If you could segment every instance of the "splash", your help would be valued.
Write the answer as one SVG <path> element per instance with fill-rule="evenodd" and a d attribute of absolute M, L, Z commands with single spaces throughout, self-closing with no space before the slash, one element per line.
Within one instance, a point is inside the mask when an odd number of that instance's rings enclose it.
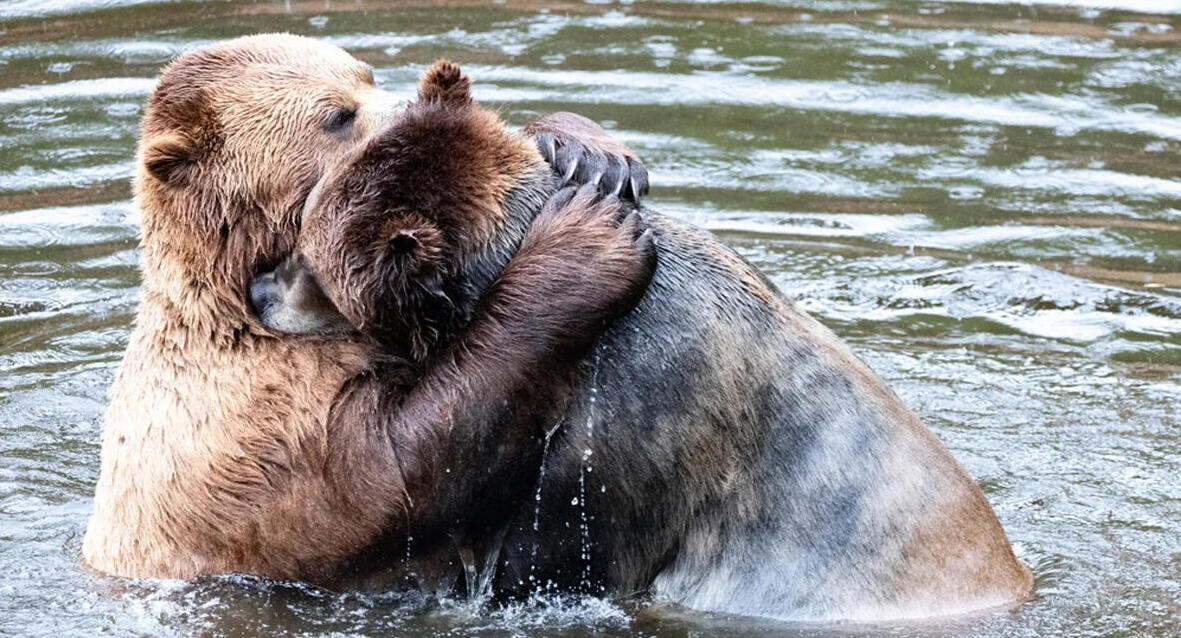
<path fill-rule="evenodd" d="M 457 548 L 457 554 L 464 569 L 467 599 L 469 601 L 476 601 L 478 594 L 478 573 L 475 561 L 474 551 L 470 547 L 464 546 Z"/>
<path fill-rule="evenodd" d="M 477 585 L 474 600 L 485 602 L 492 598 L 492 586 L 501 550 L 508 530 L 507 526 L 500 529 L 487 549 L 484 556 L 483 565 L 477 576 Z"/>

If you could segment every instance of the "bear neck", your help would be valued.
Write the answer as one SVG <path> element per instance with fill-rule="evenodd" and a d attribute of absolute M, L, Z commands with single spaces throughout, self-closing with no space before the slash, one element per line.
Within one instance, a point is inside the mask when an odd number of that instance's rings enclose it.
<path fill-rule="evenodd" d="M 150 325 L 160 338 L 184 343 L 193 337 L 227 347 L 237 346 L 244 336 L 261 328 L 248 309 L 247 290 L 257 264 L 283 252 L 287 243 L 262 223 L 248 224 L 244 222 L 214 224 L 210 228 L 196 227 L 185 221 L 195 219 L 229 219 L 229 216 L 168 214 L 191 209 L 190 202 L 172 202 L 174 206 L 161 206 L 162 202 L 141 200 L 142 222 L 142 274 L 140 315 L 152 314 L 155 319 Z"/>
<path fill-rule="evenodd" d="M 245 301 L 234 294 L 228 277 L 215 281 L 178 260 L 162 255 L 168 252 L 168 248 L 145 246 L 143 253 L 143 277 L 138 314 L 140 318 L 151 315 L 152 322 L 137 321 L 137 328 L 154 330 L 164 340 L 185 343 L 197 335 L 217 345 L 233 346 L 248 329 L 248 316 L 244 309 Z"/>
<path fill-rule="evenodd" d="M 500 275 L 519 248 L 532 222 L 549 198 L 556 192 L 557 182 L 547 163 L 537 163 L 527 172 L 508 193 L 502 206 L 503 216 L 482 248 L 462 263 L 457 279 L 456 306 L 464 322 L 470 318 L 478 302 Z"/>

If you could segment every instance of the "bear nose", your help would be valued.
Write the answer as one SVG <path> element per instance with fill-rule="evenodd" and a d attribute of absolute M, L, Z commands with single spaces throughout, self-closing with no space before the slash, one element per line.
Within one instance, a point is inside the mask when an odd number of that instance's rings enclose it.
<path fill-rule="evenodd" d="M 255 278 L 250 287 L 250 295 L 251 303 L 255 312 L 258 316 L 262 317 L 273 299 L 276 286 L 276 278 L 274 272 L 270 272 Z"/>

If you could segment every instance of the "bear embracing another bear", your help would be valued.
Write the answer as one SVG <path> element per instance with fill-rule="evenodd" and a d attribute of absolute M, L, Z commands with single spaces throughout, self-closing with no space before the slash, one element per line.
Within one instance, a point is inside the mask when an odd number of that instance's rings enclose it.
<path fill-rule="evenodd" d="M 501 593 L 546 588 L 616 594 L 642 591 L 695 608 L 793 618 L 881 618 L 949 613 L 1015 601 L 1030 589 L 1029 572 L 1014 557 L 998 521 L 976 486 L 929 431 L 829 332 L 805 315 L 739 257 L 702 232 L 647 210 L 644 217 L 657 235 L 659 263 L 654 280 L 636 310 L 611 325 L 583 363 L 543 457 L 508 458 L 488 452 L 484 481 L 450 484 L 452 490 L 475 489 L 471 504 L 439 529 L 420 529 L 417 539 L 447 537 L 470 556 L 483 555 L 483 566 Z M 509 130 L 470 98 L 467 81 L 452 64 L 439 63 L 424 78 L 419 100 L 326 178 L 309 202 L 295 256 L 294 276 L 324 285 L 312 294 L 330 299 L 352 325 L 408 357 L 428 360 L 443 325 L 481 315 L 464 311 L 508 261 L 536 212 L 513 195 L 541 187 L 537 175 L 513 169 L 531 153 L 512 157 Z M 255 296 L 263 317 L 298 306 L 304 293 L 273 285 L 266 274 L 259 281 L 272 292 Z M 382 254 L 418 269 L 416 278 L 386 265 Z M 486 185 L 498 185 L 506 195 L 489 197 Z M 445 301 L 421 302 L 424 289 Z M 374 317 L 396 307 L 395 321 Z M 303 314 L 308 323 L 326 323 L 313 312 Z M 418 188 L 433 180 L 447 192 Z M 522 462 L 545 471 L 521 474 Z M 431 555 L 429 543 L 420 543 L 420 556 Z"/>
<path fill-rule="evenodd" d="M 456 585 L 464 576 L 444 555 L 481 556 L 497 591 L 512 595 L 540 588 L 624 595 L 642 592 L 698 609 L 802 619 L 918 617 L 1008 603 L 1028 594 L 1031 581 L 978 488 L 936 439 L 835 336 L 796 308 L 754 269 L 704 232 L 646 210 L 641 214 L 655 236 L 658 267 L 636 308 L 622 316 L 651 272 L 640 222 L 583 195 L 542 206 L 558 183 L 536 149 L 470 100 L 466 80 L 439 66 L 425 79 L 418 102 L 384 126 L 365 108 L 374 91 L 365 67 L 333 47 L 275 35 L 204 50 L 166 71 L 146 114 L 136 197 L 144 214 L 144 288 L 141 308 L 108 412 L 95 513 L 83 547 L 88 564 L 119 575 L 184 577 L 220 571 L 244 571 L 337 584 L 417 575 L 422 586 Z M 295 250 L 286 274 L 319 303 L 284 310 L 281 328 L 322 336 L 276 337 L 247 310 L 251 279 Z M 418 291 L 391 316 L 372 315 L 373 287 L 351 285 L 375 273 Z M 344 235 L 367 209 L 366 228 L 392 262 L 363 258 L 364 243 Z M 408 157 L 420 157 L 421 176 L 372 173 Z M 351 125 L 338 130 L 325 106 L 352 110 Z M 358 569 L 389 553 L 400 558 L 376 571 Z"/>
<path fill-rule="evenodd" d="M 142 291 L 136 322 L 111 393 L 103 437 L 102 467 L 82 554 L 91 567 L 120 576 L 186 578 L 208 573 L 246 572 L 343 586 L 383 581 L 383 573 L 360 573 L 354 564 L 385 537 L 407 527 L 410 513 L 419 520 L 450 517 L 453 504 L 428 497 L 447 468 L 435 462 L 450 453 L 452 439 L 474 442 L 493 438 L 479 430 L 505 419 L 537 438 L 554 417 L 552 400 L 521 400 L 545 382 L 559 392 L 568 370 L 609 318 L 627 309 L 652 274 L 651 249 L 638 246 L 634 232 L 616 227 L 614 210 L 573 203 L 551 213 L 593 223 L 550 227 L 563 237 L 534 237 L 537 248 L 512 261 L 520 276 L 498 285 L 481 300 L 482 317 L 469 325 L 431 369 L 409 379 L 407 369 L 366 341 L 349 339 L 321 342 L 276 338 L 249 311 L 249 286 L 256 273 L 286 256 L 295 244 L 304 202 L 321 176 L 370 137 L 389 116 L 390 99 L 375 88 L 369 68 L 334 46 L 292 36 L 257 36 L 195 50 L 167 67 L 150 99 L 142 127 L 135 199 L 142 214 Z M 530 141 L 514 137 L 515 170 L 548 178 L 551 171 Z M 554 268 L 570 272 L 561 290 L 548 274 Z M 529 344 L 507 352 L 499 343 Z M 533 194 L 539 208 L 546 195 Z"/>

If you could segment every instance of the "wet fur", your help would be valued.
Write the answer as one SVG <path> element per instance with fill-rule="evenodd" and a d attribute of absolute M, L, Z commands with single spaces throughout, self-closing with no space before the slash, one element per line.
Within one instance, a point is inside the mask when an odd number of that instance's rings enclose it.
<path fill-rule="evenodd" d="M 1018 601 L 1030 592 L 1030 572 L 1014 556 L 1000 524 L 978 487 L 934 436 L 837 337 L 796 307 L 749 265 L 707 233 L 649 211 L 647 221 L 658 233 L 659 269 L 642 303 L 608 331 L 583 365 L 576 394 L 551 443 L 540 490 L 539 530 L 534 532 L 534 511 L 524 511 L 510 522 L 497 583 L 504 591 L 525 593 L 531 576 L 558 589 L 623 594 L 650 592 L 658 599 L 697 609 L 803 620 L 903 618 L 955 613 Z M 586 542 L 579 531 L 584 513 L 588 517 Z"/>
<path fill-rule="evenodd" d="M 531 143 L 503 129 L 493 114 L 472 106 L 469 80 L 454 65 L 440 64 L 429 70 L 422 82 L 418 97 L 396 121 L 344 162 L 322 188 L 314 211 L 304 224 L 297 250 L 310 262 L 343 313 L 357 329 L 380 340 L 385 347 L 421 362 L 443 335 L 453 336 L 459 321 L 469 315 L 478 295 L 456 277 L 468 261 L 478 259 L 488 238 L 499 235 L 510 217 L 504 210 L 514 183 L 537 182 L 540 186 L 516 194 L 516 200 L 528 199 L 537 210 L 546 197 L 548 169 L 540 163 Z"/>
<path fill-rule="evenodd" d="M 468 79 L 453 65 L 440 61 L 424 76 L 417 100 L 330 176 L 314 199 L 297 245 L 296 260 L 308 266 L 356 329 L 405 362 L 411 375 L 405 383 L 388 385 L 378 376 L 364 375 L 350 382 L 335 404 L 329 423 L 352 423 L 375 414 L 397 412 L 390 428 L 397 463 L 379 463 L 373 471 L 396 464 L 406 491 L 402 520 L 388 530 L 384 544 L 401 549 L 409 536 L 420 539 L 420 552 L 453 554 L 455 543 L 480 542 L 516 504 L 520 490 L 531 484 L 543 433 L 565 404 L 578 360 L 611 319 L 634 306 L 655 265 L 650 236 L 640 237 L 638 218 L 623 219 L 616 198 L 599 199 L 593 186 L 551 197 L 553 178 L 530 142 L 507 131 L 493 113 L 477 106 L 470 99 Z M 445 422 L 463 421 L 469 428 L 445 432 L 430 431 L 432 408 L 420 395 L 465 406 L 462 413 L 450 413 Z M 366 458 L 350 458 L 340 464 L 342 468 L 366 467 Z M 412 372 L 421 369 L 430 373 L 420 381 Z"/>
<path fill-rule="evenodd" d="M 165 70 L 144 114 L 135 196 L 143 218 L 143 288 L 136 324 L 110 395 L 94 509 L 83 543 L 83 558 L 91 568 L 118 576 L 188 578 L 207 573 L 246 572 L 338 586 L 381 583 L 385 575 L 360 559 L 384 538 L 407 531 L 411 521 L 436 529 L 473 506 L 468 491 L 452 497 L 441 479 L 453 471 L 462 485 L 480 485 L 484 451 L 517 452 L 511 441 L 532 449 L 558 398 L 548 395 L 526 402 L 540 379 L 560 394 L 578 356 L 616 307 L 587 301 L 624 286 L 620 300 L 645 280 L 596 281 L 597 258 L 573 244 L 536 238 L 524 243 L 482 299 L 478 318 L 421 370 L 360 340 L 283 339 L 266 330 L 248 311 L 248 286 L 254 274 L 292 250 L 302 204 L 319 178 L 354 147 L 322 133 L 320 125 L 342 101 L 358 108 L 355 137 L 361 141 L 380 118 L 366 106 L 375 97 L 369 70 L 336 47 L 293 36 L 270 35 L 239 39 L 189 52 Z M 501 202 L 528 201 L 540 208 L 550 171 L 533 148 L 521 141 L 512 184 L 538 182 L 539 189 L 516 189 Z M 597 237 L 620 237 L 610 224 L 580 229 Z M 569 269 L 565 290 L 553 290 L 552 269 Z M 500 437 L 497 423 L 520 424 L 517 438 Z M 551 302 L 564 297 L 573 301 L 567 309 Z M 283 152 L 285 162 L 268 161 Z"/>
<path fill-rule="evenodd" d="M 135 192 L 142 219 L 142 283 L 140 305 L 122 364 L 112 387 L 103 432 L 102 463 L 93 512 L 83 544 L 83 558 L 91 568 L 124 577 L 185 577 L 236 570 L 287 577 L 324 577 L 332 564 L 354 554 L 384 528 L 388 514 L 379 508 L 352 508 L 335 479 L 325 469 L 333 447 L 327 428 L 328 408 L 344 381 L 369 368 L 377 352 L 363 343 L 290 343 L 268 336 L 247 311 L 246 288 L 259 265 L 276 261 L 294 246 L 301 202 L 335 153 L 336 145 L 306 133 L 320 115 L 317 103 L 326 93 L 363 103 L 371 91 L 362 65 L 337 48 L 290 36 L 256 36 L 195 50 L 168 66 L 149 100 L 142 125 Z M 288 162 L 266 163 L 274 148 L 289 148 Z M 253 121 L 272 112 L 283 112 L 281 121 Z M 248 172 L 244 167 L 266 164 L 271 170 Z M 362 126 L 374 118 L 359 116 Z"/>
<path fill-rule="evenodd" d="M 577 512 L 570 504 L 587 469 L 591 590 L 622 594 L 643 592 L 698 608 L 802 618 L 880 617 L 950 612 L 1016 600 L 1029 591 L 1029 572 L 1017 562 L 984 496 L 930 433 L 835 337 L 782 298 L 754 270 L 707 234 L 652 213 L 648 219 L 659 231 L 660 266 L 648 295 L 579 367 L 567 390 L 551 375 L 542 397 L 531 395 L 533 363 L 489 364 L 486 344 L 519 337 L 524 355 L 556 347 L 539 324 L 523 335 L 492 325 L 477 333 L 484 348 L 458 348 L 446 374 L 417 377 L 360 342 L 276 338 L 247 313 L 247 285 L 260 267 L 274 263 L 295 245 L 299 210 L 312 185 L 338 158 L 330 148 L 309 147 L 307 128 L 296 124 L 324 93 L 361 82 L 345 96 L 363 101 L 365 68 L 337 49 L 291 36 L 259 36 L 189 53 L 165 72 L 145 114 L 135 193 L 144 221 L 142 300 L 105 420 L 101 474 L 82 556 L 94 569 L 122 576 L 188 578 L 199 574 L 235 571 L 353 585 L 399 567 L 387 542 L 405 541 L 407 506 L 437 499 L 450 506 L 421 518 L 423 530 L 459 529 L 461 540 L 491 547 L 502 533 L 497 589 L 520 592 L 528 574 L 577 590 L 583 576 Z M 502 218 L 465 266 L 467 284 L 480 291 L 491 283 L 553 187 L 553 178 L 537 156 L 534 165 L 506 183 Z M 478 462 L 498 451 L 497 422 L 560 426 L 547 457 L 539 535 L 533 532 L 529 498 L 541 459 L 537 443 L 511 456 L 519 461 L 483 475 Z M 431 549 L 414 543 L 411 569 L 453 586 L 458 574 L 444 557 L 446 541 Z M 437 473 L 456 459 L 471 471 L 464 499 L 438 492 Z M 581 459 L 588 444 L 593 450 L 590 472 Z M 281 109 L 270 109 L 271 95 L 288 99 Z"/>
<path fill-rule="evenodd" d="M 808 620 L 901 618 L 960 612 L 1013 602 L 1029 594 L 1030 573 L 1014 556 L 1000 524 L 978 487 L 937 440 L 883 383 L 830 332 L 800 310 L 750 265 L 707 233 L 647 210 L 645 215 L 658 234 L 659 269 L 639 307 L 611 327 L 586 358 L 549 424 L 557 429 L 544 462 L 533 452 L 489 467 L 502 475 L 461 487 L 491 496 L 497 507 L 479 508 L 479 498 L 453 521 L 479 521 L 461 540 L 497 563 L 495 586 L 501 595 L 522 595 L 537 588 L 618 595 L 642 593 L 697 609 Z M 489 125 L 486 113 L 475 112 L 474 123 L 448 115 L 435 122 L 429 156 L 462 158 L 455 167 L 426 162 L 432 174 L 456 181 L 449 208 L 472 211 L 480 190 L 461 181 L 464 174 L 489 175 L 464 168 L 480 153 L 502 149 L 503 125 Z M 469 223 L 456 246 L 498 243 L 485 234 L 521 226 L 496 217 L 491 224 Z M 448 255 L 475 287 L 488 276 L 460 249 Z M 439 566 L 438 556 L 427 546 L 417 548 L 422 573 Z M 540 188 L 534 173 L 524 182 L 500 187 L 501 194 Z M 503 209 L 525 221 L 534 214 L 526 205 Z M 456 453 L 477 457 L 489 453 L 482 443 Z M 460 130 L 488 136 L 489 143 L 457 135 Z M 532 496 L 538 488 L 541 496 L 535 521 Z M 401 147 L 398 156 L 416 157 L 413 147 Z"/>

